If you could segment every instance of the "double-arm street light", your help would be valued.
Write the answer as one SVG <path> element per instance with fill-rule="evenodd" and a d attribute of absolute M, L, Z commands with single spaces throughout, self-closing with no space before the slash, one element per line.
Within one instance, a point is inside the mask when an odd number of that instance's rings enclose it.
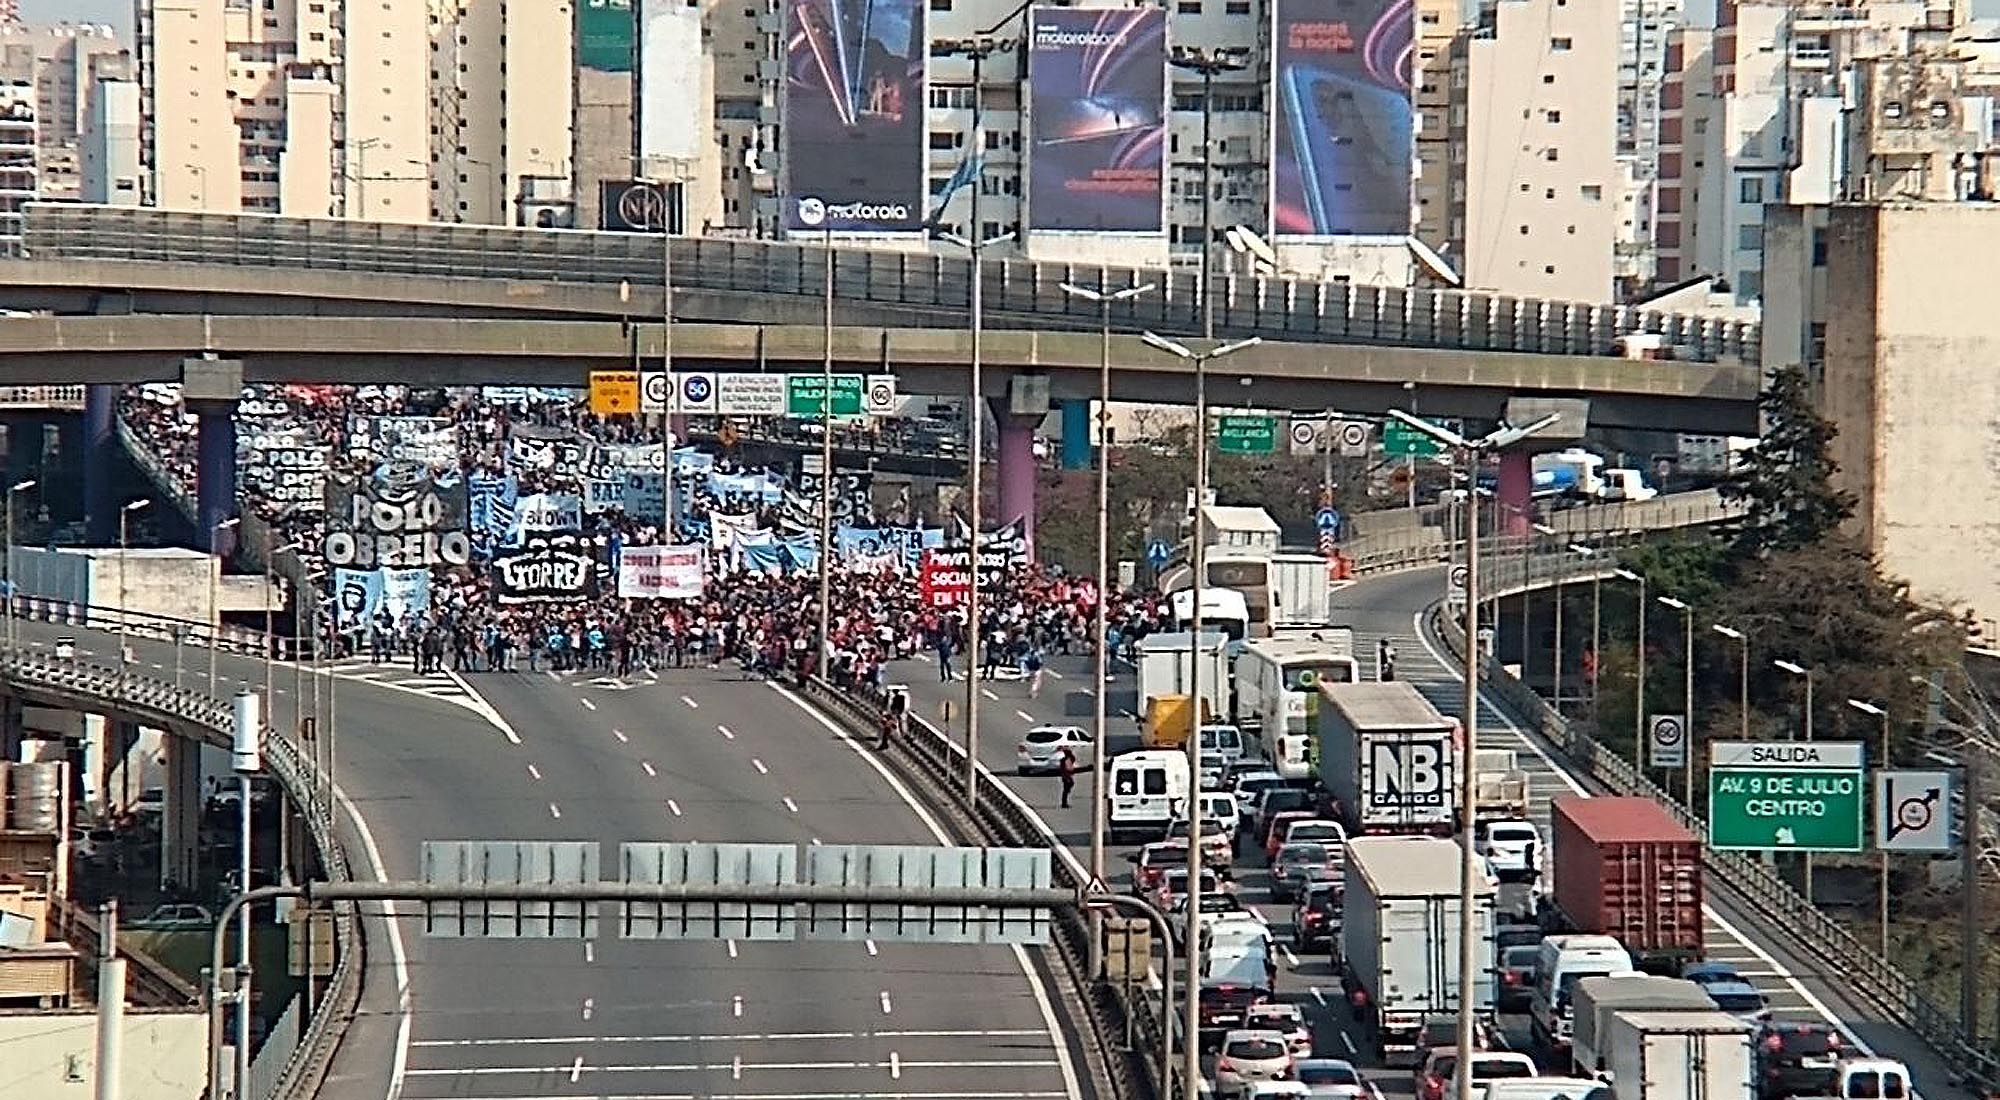
<path fill-rule="evenodd" d="M 1216 346 L 1200 353 L 1177 341 L 1147 330 L 1141 336 L 1145 343 L 1191 364 L 1195 380 L 1195 488 L 1191 535 L 1191 650 L 1189 697 L 1192 701 L 1193 728 L 1186 744 L 1191 778 L 1201 775 L 1200 727 L 1203 722 L 1200 649 L 1203 630 L 1202 597 L 1205 580 L 1205 533 L 1203 517 L 1207 488 L 1207 447 L 1208 425 L 1206 391 L 1207 363 L 1261 344 L 1261 338 L 1253 337 Z M 1197 1100 L 1200 1080 L 1199 1045 L 1191 1039 L 1199 1033 L 1199 991 L 1201 979 L 1200 925 L 1202 860 L 1200 855 L 1201 819 L 1198 796 L 1191 791 L 1187 800 L 1189 874 L 1186 926 L 1186 961 L 1184 1034 L 1190 1039 L 1186 1044 L 1183 1089 L 1184 1100 Z M 1104 688 L 1101 681 L 1096 686 L 1100 696 Z M 1102 744 L 1096 750 L 1101 757 Z"/>
<path fill-rule="evenodd" d="M 1739 679 L 1740 739 L 1747 741 L 1750 735 L 1749 680 L 1749 642 L 1747 634 L 1735 628 L 1721 624 L 1714 624 L 1710 627 L 1714 632 L 1737 643 L 1739 651 Z"/>
<path fill-rule="evenodd" d="M 1638 587 L 1637 616 L 1637 638 L 1635 646 L 1636 679 L 1635 694 L 1635 740 L 1633 760 L 1634 766 L 1643 776 L 1646 766 L 1645 752 L 1646 742 L 1646 646 L 1647 582 L 1644 576 L 1633 571 L 1621 568 L 1613 570 L 1613 577 L 1635 583 Z"/>
<path fill-rule="evenodd" d="M 17 644 L 16 607 L 19 597 L 16 582 L 16 542 L 15 531 L 17 495 L 36 487 L 37 480 L 27 479 L 12 485 L 7 489 L 5 522 L 6 552 L 6 580 L 7 620 L 6 625 L 7 643 L 11 646 Z"/>
<path fill-rule="evenodd" d="M 219 579 L 223 566 L 223 555 L 213 549 L 221 545 L 219 537 L 222 532 L 234 530 L 241 522 L 241 516 L 224 520 L 214 525 L 210 534 L 211 560 L 209 564 L 209 588 L 206 618 L 207 643 L 209 648 L 208 690 L 212 697 L 217 692 L 217 655 L 220 643 Z"/>
<path fill-rule="evenodd" d="M 1100 327 L 1096 525 L 1097 547 L 1096 577 L 1097 597 L 1094 630 L 1095 661 L 1093 699 L 1090 863 L 1094 881 L 1103 881 L 1105 875 L 1104 796 L 1106 776 L 1107 713 L 1105 687 L 1109 672 L 1107 645 L 1109 573 L 1108 520 L 1109 510 L 1108 469 L 1111 434 L 1109 405 L 1111 394 L 1111 313 L 1114 305 L 1134 300 L 1155 289 L 1154 283 L 1115 289 L 1103 283 L 1094 288 L 1065 282 L 1060 284 L 1065 293 L 1100 306 Z M 1100 974 L 1102 945 L 1097 910 L 1093 909 L 1088 972 L 1093 982 Z"/>
<path fill-rule="evenodd" d="M 1684 704 L 1682 717 L 1683 759 L 1683 803 L 1692 810 L 1694 802 L 1692 795 L 1695 747 L 1694 726 L 1695 699 L 1694 692 L 1693 606 L 1672 596 L 1659 596 L 1658 602 L 1681 613 L 1684 627 Z"/>
<path fill-rule="evenodd" d="M 1882 848 L 1878 853 L 1878 949 L 1884 959 L 1889 958 L 1889 895 L 1889 852 Z M 1846 703 L 1856 710 L 1880 720 L 1880 746 L 1877 770 L 1890 768 L 1890 716 L 1885 708 L 1869 701 L 1849 698 Z M 1883 808 L 1877 807 L 1878 814 L 1883 813 Z"/>
<path fill-rule="evenodd" d="M 1465 664 L 1463 714 L 1463 745 L 1458 774 L 1467 779 L 1460 783 L 1459 825 L 1461 850 L 1458 926 L 1458 993 L 1456 1046 L 1461 1052 L 1475 1049 L 1474 989 L 1484 976 L 1478 972 L 1474 912 L 1474 878 L 1479 868 L 1476 847 L 1476 784 L 1470 781 L 1478 743 L 1478 707 L 1483 655 L 1476 649 L 1479 614 L 1479 567 L 1478 494 L 1469 490 L 1466 496 Z M 1476 486 L 1478 473 L 1486 456 L 1521 442 L 1561 418 L 1553 413 L 1520 428 L 1504 424 L 1486 436 L 1470 439 L 1399 410 L 1389 410 L 1389 415 L 1450 448 L 1464 467 L 1469 488 Z M 1473 1100 L 1474 1086 L 1468 1064 L 1462 1061 L 1454 1080 L 1455 1100 Z"/>
<path fill-rule="evenodd" d="M 1804 740 L 1809 743 L 1813 742 L 1814 718 L 1814 698 L 1815 676 L 1812 669 L 1793 661 L 1780 659 L 1773 661 L 1773 666 L 1783 672 L 1802 678 L 1805 684 L 1804 719 Z M 1812 852 L 1804 852 L 1803 857 L 1803 876 L 1804 895 L 1810 904 L 1814 896 L 1814 858 Z"/>

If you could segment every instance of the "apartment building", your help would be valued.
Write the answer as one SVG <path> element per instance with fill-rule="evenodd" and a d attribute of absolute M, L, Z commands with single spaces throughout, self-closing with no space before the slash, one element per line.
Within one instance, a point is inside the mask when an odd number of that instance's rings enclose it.
<path fill-rule="evenodd" d="M 38 97 L 34 83 L 28 80 L 0 79 L 0 240 L 17 240 L 22 236 L 24 206 L 40 197 L 41 185 Z"/>
<path fill-rule="evenodd" d="M 92 86 L 84 129 L 79 141 L 81 147 L 78 198 L 85 203 L 125 206 L 140 206 L 145 195 L 141 145 L 141 90 L 135 79 L 101 76 Z"/>
<path fill-rule="evenodd" d="M 99 24 L 32 25 L 0 20 L 0 79 L 29 82 L 36 89 L 41 163 L 41 197 L 54 200 L 75 200 L 81 193 L 81 151 L 79 143 L 89 108 L 88 92 L 98 78 L 130 78 L 131 59 L 111 27 Z"/>
<path fill-rule="evenodd" d="M 570 3 L 543 0 L 432 0 L 429 16 L 430 64 L 409 77 L 421 96 L 427 88 L 431 141 L 428 166 L 434 180 L 429 211 L 434 220 L 495 224 L 574 223 L 573 152 L 575 10 Z"/>

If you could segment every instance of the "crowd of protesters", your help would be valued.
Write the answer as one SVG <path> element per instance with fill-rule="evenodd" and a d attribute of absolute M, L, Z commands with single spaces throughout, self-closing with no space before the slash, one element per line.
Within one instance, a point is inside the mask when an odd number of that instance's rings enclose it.
<path fill-rule="evenodd" d="M 358 630 L 337 631 L 326 616 L 319 641 L 326 653 L 408 664 L 417 672 L 496 673 L 554 670 L 624 677 L 689 666 L 734 667 L 760 674 L 823 673 L 845 685 L 881 685 L 888 663 L 927 652 L 944 678 L 959 674 L 968 640 L 961 610 L 927 607 L 913 575 L 848 572 L 835 560 L 827 613 L 828 667 L 818 669 L 819 581 L 812 573 L 712 572 L 700 600 L 632 600 L 606 594 L 553 602 L 503 604 L 495 598 L 494 577 L 477 565 L 433 570 L 428 610 L 399 620 L 383 609 Z M 660 433 L 625 418 L 595 418 L 577 396 L 565 394 L 506 404 L 482 398 L 480 391 L 412 391 L 397 387 L 287 387 L 267 392 L 290 407 L 286 423 L 328 446 L 334 471 L 365 473 L 372 460 L 349 447 L 352 416 L 418 414 L 442 418 L 457 429 L 460 473 L 516 474 L 522 494 L 562 489 L 563 471 L 508 469 L 508 437 L 515 428 L 554 429 L 608 444 L 663 444 Z M 988 594 L 981 608 L 982 676 L 1020 668 L 1032 677 L 1047 656 L 1092 651 L 1096 593 L 1093 582 L 1022 564 L 1009 570 L 1002 590 Z M 196 422 L 164 387 L 129 390 L 121 410 L 129 425 L 186 487 L 195 479 Z M 670 533 L 615 508 L 584 517 L 586 535 L 638 546 L 689 537 L 711 509 L 733 515 L 769 507 L 755 499 L 719 499 L 697 490 L 684 504 L 682 529 Z M 1110 644 L 1123 647 L 1164 626 L 1168 610 L 1155 593 L 1112 591 L 1108 611 Z M 245 493 L 244 505 L 272 525 L 276 536 L 312 548 L 320 543 L 319 519 L 312 509 L 285 509 Z M 719 455 L 718 470 L 734 469 Z"/>

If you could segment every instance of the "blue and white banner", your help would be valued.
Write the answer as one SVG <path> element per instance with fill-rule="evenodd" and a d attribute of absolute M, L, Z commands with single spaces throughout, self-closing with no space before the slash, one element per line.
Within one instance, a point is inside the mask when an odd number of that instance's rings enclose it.
<path fill-rule="evenodd" d="M 371 624 L 380 606 L 382 595 L 382 578 L 380 570 L 359 570 L 344 568 L 335 568 L 332 600 L 335 628 L 343 634 L 362 631 Z"/>
<path fill-rule="evenodd" d="M 493 545 L 507 538 L 515 526 L 519 496 L 517 479 L 512 475 L 494 475 L 476 471 L 467 477 L 467 525 L 475 550 L 489 554 Z"/>
<path fill-rule="evenodd" d="M 380 609 L 388 612 L 394 621 L 400 625 L 412 619 L 427 619 L 431 609 L 431 572 L 426 568 L 386 569 L 379 570 L 381 596 Z"/>
<path fill-rule="evenodd" d="M 518 497 L 515 520 L 505 540 L 509 546 L 519 546 L 525 532 L 540 531 L 575 530 L 581 528 L 583 511 L 581 499 L 576 493 L 538 493 Z"/>
<path fill-rule="evenodd" d="M 581 508 L 584 514 L 596 515 L 614 508 L 623 509 L 625 484 L 622 476 L 608 479 L 589 479 L 584 481 Z"/>

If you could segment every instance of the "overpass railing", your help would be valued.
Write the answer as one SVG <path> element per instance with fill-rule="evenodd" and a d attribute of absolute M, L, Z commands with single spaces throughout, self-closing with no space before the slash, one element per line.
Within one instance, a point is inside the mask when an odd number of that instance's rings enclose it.
<path fill-rule="evenodd" d="M 1867 943 L 1824 914 L 1771 867 L 1743 853 L 1703 849 L 1708 884 L 1723 887 L 1775 927 L 1783 929 L 1790 945 L 1804 958 L 1839 961 L 1839 982 L 1920 1040 L 1979 1091 L 2000 1083 L 2000 1061 L 1964 1032 L 1957 1013 L 1943 1008 L 1914 980 Z M 1707 837 L 1706 819 L 1578 724 L 1572 723 L 1496 658 L 1481 655 L 1482 689 L 1527 723 L 1527 728 L 1581 769 L 1598 788 L 1615 794 L 1643 796 L 1660 803 L 1696 836 Z M 1588 578 L 1605 570 L 1609 564 L 1569 555 L 1547 554 L 1516 558 L 1516 569 L 1502 581 L 1517 590 Z M 1466 661 L 1466 639 L 1460 622 L 1432 608 L 1430 626 L 1462 669 Z"/>
<path fill-rule="evenodd" d="M 93 709 L 109 707 L 144 724 L 191 734 L 221 747 L 229 746 L 235 718 L 230 703 L 122 668 L 16 650 L 0 652 L 0 679 L 12 691 L 47 701 Z M 336 962 L 319 1007 L 278 1076 L 269 1100 L 304 1100 L 316 1093 L 338 1042 L 355 1013 L 359 1000 L 363 960 L 357 920 L 351 912 L 336 911 L 334 923 Z M 329 881 L 351 881 L 350 867 L 335 832 L 328 779 L 283 730 L 273 727 L 265 736 L 265 767 L 299 808 Z M 182 982 L 141 967 L 139 981 L 158 984 L 161 991 L 191 995 L 195 991 Z"/>
<path fill-rule="evenodd" d="M 657 287 L 663 270 L 662 238 L 638 234 L 448 225 L 415 225 L 249 215 L 207 214 L 64 203 L 29 205 L 22 249 L 31 258 L 242 266 L 444 277 Z M 1213 284 L 1213 306 L 1218 336 L 1262 335 L 1270 339 L 1587 356 L 1613 355 L 1619 336 L 1657 333 L 1678 359 L 1756 363 L 1761 329 L 1754 323 L 1665 313 L 1622 306 L 1529 299 L 1467 291 L 1415 289 L 1226 274 Z M 1113 328 L 1199 334 L 1202 310 L 1199 275 L 1171 269 L 1108 267 L 996 259 L 985 262 L 985 307 L 994 320 L 1095 332 L 1101 322 L 1098 307 L 1063 293 L 1059 284 L 1157 285 L 1159 292 L 1113 307 Z M 908 308 L 934 324 L 952 326 L 965 321 L 971 276 L 970 260 L 925 252 L 840 247 L 834 258 L 834 294 L 842 301 Z M 826 291 L 823 245 L 692 237 L 671 240 L 673 284 L 688 289 L 821 299 Z"/>
<path fill-rule="evenodd" d="M 884 755 L 889 762 L 919 778 L 923 794 L 936 810 L 957 817 L 972 837 L 989 844 L 1051 850 L 1054 856 L 1052 885 L 1082 891 L 1089 886 L 1091 874 L 1052 830 L 1004 783 L 982 766 L 978 770 L 977 812 L 968 816 L 960 796 L 966 771 L 966 748 L 929 721 L 911 712 L 904 730 Z M 1121 983 L 1096 981 L 1088 970 L 1089 925 L 1081 912 L 1072 910 L 1055 915 L 1050 958 L 1061 966 L 1087 1011 L 1081 1022 L 1092 1031 L 1085 1044 L 1101 1060 L 1114 1095 L 1125 1100 L 1180 1095 L 1161 1076 L 1161 1068 L 1151 1054 L 1161 1048 L 1161 1027 L 1173 1027 L 1172 1020 L 1161 1020 L 1157 1003 L 1140 987 L 1128 997 Z M 883 697 L 871 687 L 840 687 L 815 676 L 806 684 L 806 694 L 818 707 L 844 721 L 856 735 L 876 737 L 885 712 Z"/>

